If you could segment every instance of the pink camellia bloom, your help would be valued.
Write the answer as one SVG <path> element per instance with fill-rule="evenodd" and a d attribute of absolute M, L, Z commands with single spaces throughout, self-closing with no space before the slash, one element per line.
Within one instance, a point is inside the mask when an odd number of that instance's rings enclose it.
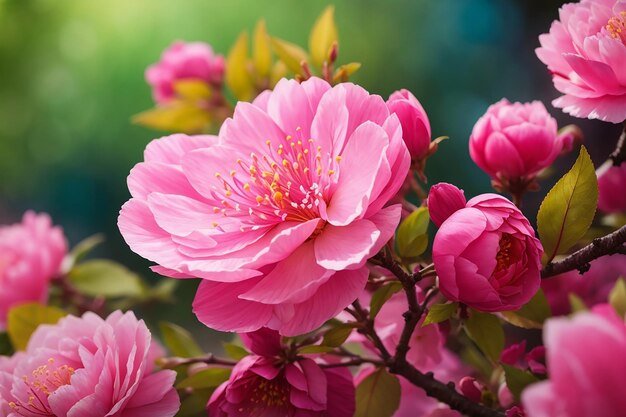
<path fill-rule="evenodd" d="M 622 318 L 617 315 L 610 305 L 597 306 L 590 312 L 579 313 L 572 318 L 556 318 L 548 320 L 544 328 L 544 340 L 547 351 L 547 364 L 549 380 L 529 386 L 522 394 L 522 401 L 527 417 L 586 417 L 590 416 L 619 417 L 626 415 L 626 397 L 624 393 L 623 379 L 626 374 L 626 326 Z"/>
<path fill-rule="evenodd" d="M 607 302 L 609 294 L 619 277 L 626 277 L 626 257 L 617 255 L 601 257 L 591 262 L 589 271 L 582 275 L 577 271 L 572 271 L 561 274 L 542 281 L 541 285 L 550 305 L 553 316 L 569 314 L 571 309 L 569 294 L 573 294 L 577 296 L 589 307 Z"/>
<path fill-rule="evenodd" d="M 431 129 L 428 117 L 425 111 L 420 103 L 414 95 L 406 89 L 402 89 L 391 94 L 387 102 L 390 112 L 395 113 L 398 117 L 402 126 L 403 137 L 412 159 L 416 161 L 422 160 L 428 156 L 430 150 L 431 140 Z"/>
<path fill-rule="evenodd" d="M 553 22 L 549 33 L 540 35 L 541 48 L 536 49 L 536 54 L 552 73 L 554 86 L 564 95 L 553 101 L 553 105 L 576 117 L 596 119 L 617 123 L 626 120 L 626 73 L 624 69 L 626 61 L 626 3 L 622 0 L 582 0 L 581 2 L 565 4 L 559 11 L 560 20 Z"/>
<path fill-rule="evenodd" d="M 10 394 L 13 381 L 13 375 L 16 365 L 25 355 L 23 352 L 16 352 L 12 357 L 0 356 L 0 416 L 4 417 L 9 415 L 12 411 L 9 402 Z"/>
<path fill-rule="evenodd" d="M 46 214 L 36 214 L 32 212 L 26 212 L 21 223 L 4 226 L 0 226 L 0 331 L 4 328 L 8 312 L 11 307 L 28 302 L 47 302 L 50 281 L 58 274 L 63 259 L 67 252 L 67 244 L 61 228 L 52 226 L 50 217 Z"/>
<path fill-rule="evenodd" d="M 223 81 L 225 65 L 224 57 L 220 55 L 215 55 L 210 45 L 200 42 L 188 43 L 177 41 L 164 51 L 159 62 L 148 67 L 145 74 L 146 79 L 152 88 L 153 98 L 159 104 L 166 103 L 175 97 L 174 82 L 182 80 L 194 80 L 203 81 L 214 87 L 220 87 Z"/>
<path fill-rule="evenodd" d="M 255 103 L 238 103 L 232 119 L 226 120 L 218 137 L 175 135 L 151 142 L 146 149 L 145 160 L 131 171 L 128 182 L 133 198 L 123 206 L 119 219 L 120 231 L 133 251 L 159 264 L 154 271 L 176 278 L 203 278 L 194 302 L 194 312 L 203 323 L 217 330 L 247 332 L 266 326 L 278 330 L 285 335 L 297 335 L 313 330 L 338 313 L 362 293 L 368 277 L 366 261 L 380 250 L 393 234 L 400 218 L 400 205 L 387 206 L 403 183 L 411 163 L 397 116 L 390 114 L 382 99 L 353 84 L 343 83 L 332 87 L 320 78 L 312 78 L 302 83 L 285 79 Z"/>
<path fill-rule="evenodd" d="M 434 224 L 439 227 L 450 215 L 466 206 L 466 201 L 463 190 L 461 190 L 452 184 L 444 183 L 439 183 L 432 186 L 429 192 L 427 202 L 430 217 Z"/>
<path fill-rule="evenodd" d="M 7 417 L 100 417 L 104 416 L 135 417 L 153 416 L 172 417 L 179 411 L 180 401 L 173 384 L 176 376 L 174 371 L 165 370 L 153 372 L 154 362 L 161 349 L 151 342 L 151 335 L 144 322 L 136 318 L 132 312 L 123 313 L 117 310 L 105 320 L 92 313 L 87 313 L 80 318 L 72 316 L 65 317 L 55 325 L 42 325 L 32 335 L 26 350 L 15 363 L 11 380 L 4 380 L 0 394 L 9 405 L 10 411 Z"/>
<path fill-rule="evenodd" d="M 464 303 L 478 310 L 489 312 L 516 310 L 529 301 L 538 290 L 540 283 L 541 257 L 543 249 L 530 224 L 518 208 L 504 197 L 494 194 L 482 194 L 468 201 L 465 207 L 455 212 L 443 221 L 435 237 L 433 247 L 433 260 L 439 281 L 439 289 L 448 299 Z"/>
<path fill-rule="evenodd" d="M 550 165 L 562 151 L 564 145 L 570 146 L 569 141 L 564 144 L 564 137 L 559 136 L 557 132 L 557 121 L 551 117 L 541 102 L 521 103 L 517 102 L 512 104 L 505 98 L 489 107 L 486 113 L 477 122 L 472 131 L 469 144 L 470 155 L 473 161 L 495 181 L 517 183 L 532 180 L 536 174 Z M 567 133 L 568 139 L 571 134 Z"/>
<path fill-rule="evenodd" d="M 242 359 L 234 368 L 229 380 L 218 387 L 209 400 L 208 407 L 209 417 L 287 416 L 292 417 L 352 417 L 355 410 L 355 390 L 352 375 L 346 367 L 323 368 L 311 358 L 301 358 L 294 361 L 286 361 L 284 349 L 281 345 L 278 333 L 267 329 L 243 336 L 244 344 L 254 353 Z"/>
<path fill-rule="evenodd" d="M 612 166 L 598 176 L 599 197 L 598 204 L 598 209 L 606 213 L 626 213 L 626 162 L 618 166 Z"/>

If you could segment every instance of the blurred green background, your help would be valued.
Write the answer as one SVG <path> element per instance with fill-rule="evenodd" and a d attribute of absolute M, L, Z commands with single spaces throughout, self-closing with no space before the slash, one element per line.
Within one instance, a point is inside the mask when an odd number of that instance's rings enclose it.
<path fill-rule="evenodd" d="M 160 54 L 173 40 L 208 41 L 216 51 L 225 54 L 241 29 L 251 31 L 258 18 L 265 17 L 270 33 L 305 46 L 311 25 L 329 1 L 249 0 L 0 0 L 0 224 L 17 221 L 25 209 L 50 212 L 56 224 L 62 225 L 71 244 L 100 231 L 108 238 L 95 255 L 120 261 L 152 281 L 157 278 L 148 269 L 148 263 L 128 249 L 115 226 L 119 208 L 129 197 L 125 181 L 130 168 L 141 159 L 146 143 L 163 134 L 130 124 L 130 116 L 152 106 L 150 91 L 142 76 L 146 67 L 159 59 Z M 448 181 L 461 186 L 469 196 L 490 190 L 488 178 L 472 164 L 466 147 L 472 126 L 488 105 L 503 97 L 521 101 L 542 99 L 561 125 L 577 123 L 583 128 L 594 162 L 601 163 L 615 144 L 620 128 L 614 125 L 570 118 L 548 104 L 556 95 L 545 67 L 536 57 L 537 35 L 547 31 L 562 2 L 554 0 L 533 1 L 523 0 L 336 0 L 336 14 L 340 35 L 340 62 L 358 61 L 364 65 L 352 80 L 385 97 L 398 88 L 409 88 L 420 100 L 429 114 L 434 137 L 444 135 L 452 137 L 430 161 L 426 171 L 431 182 Z M 189 326 L 197 325 L 190 305 L 196 282 L 182 282 L 177 305 L 156 307 L 142 313 L 154 321 L 163 318 Z M 529 217 L 534 217 L 540 194 L 526 200 Z M 560 172 L 570 165 L 576 155 L 571 155 L 558 162 Z M 212 337 L 208 330 L 200 331 L 206 341 Z M 551 185 L 549 180 L 543 183 L 544 191 Z"/>

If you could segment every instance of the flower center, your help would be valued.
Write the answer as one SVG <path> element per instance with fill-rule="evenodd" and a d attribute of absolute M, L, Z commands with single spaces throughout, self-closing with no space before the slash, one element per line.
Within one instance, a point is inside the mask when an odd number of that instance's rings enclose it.
<path fill-rule="evenodd" d="M 620 40 L 626 45 L 626 11 L 622 11 L 617 15 L 611 18 L 607 23 L 606 28 L 612 38 Z"/>
<path fill-rule="evenodd" d="M 499 244 L 499 248 L 498 252 L 496 256 L 497 263 L 496 267 L 495 272 L 499 272 L 508 268 L 512 262 L 511 261 L 511 251 L 512 245 L 511 241 L 511 237 L 508 233 L 503 233 L 500 239 Z"/>
<path fill-rule="evenodd" d="M 213 208 L 214 213 L 221 213 L 225 216 L 244 217 L 250 225 L 267 225 L 288 220 L 304 222 L 319 217 L 320 204 L 326 204 L 329 186 L 334 183 L 339 173 L 340 156 L 333 157 L 319 146 L 314 139 L 302 139 L 301 129 L 297 128 L 295 138 L 290 135 L 276 141 L 266 140 L 267 151 L 262 154 L 251 153 L 248 159 L 236 159 L 236 165 L 227 173 L 215 172 L 216 183 L 212 188 L 217 204 Z M 219 224 L 215 222 L 214 227 L 219 228 Z"/>
<path fill-rule="evenodd" d="M 289 386 L 286 384 L 282 384 L 277 381 L 263 380 L 251 391 L 250 401 L 258 406 L 269 407 L 280 407 L 289 404 Z"/>
<path fill-rule="evenodd" d="M 47 364 L 39 366 L 32 372 L 31 376 L 25 375 L 21 378 L 28 389 L 28 401 L 25 403 L 20 401 L 14 402 L 10 402 L 9 405 L 15 414 L 26 416 L 37 415 L 40 416 L 55 416 L 49 406 L 47 398 L 60 387 L 66 385 L 70 384 L 71 377 L 75 372 L 74 368 L 64 365 L 57 367 L 54 364 L 54 359 L 50 358 Z"/>

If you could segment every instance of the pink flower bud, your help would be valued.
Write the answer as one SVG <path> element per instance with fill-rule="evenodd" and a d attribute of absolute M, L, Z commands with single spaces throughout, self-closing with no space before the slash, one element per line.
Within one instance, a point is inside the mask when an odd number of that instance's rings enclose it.
<path fill-rule="evenodd" d="M 505 413 L 506 417 L 525 417 L 526 415 L 524 409 L 518 406 L 515 406 L 505 411 L 507 412 Z"/>
<path fill-rule="evenodd" d="M 426 112 L 420 103 L 414 95 L 406 89 L 403 89 L 392 93 L 387 102 L 387 106 L 390 112 L 396 114 L 400 121 L 403 132 L 403 138 L 411 155 L 412 160 L 417 161 L 423 159 L 428 156 L 431 138 L 431 127 Z"/>
<path fill-rule="evenodd" d="M 500 359 L 502 363 L 513 366 L 517 366 L 520 362 L 525 353 L 526 349 L 526 342 L 525 340 L 520 343 L 516 344 L 512 344 L 502 351 Z"/>
<path fill-rule="evenodd" d="M 606 213 L 622 213 L 626 212 L 626 162 L 618 166 L 612 166 L 607 169 L 598 175 L 599 196 L 598 209 Z"/>
<path fill-rule="evenodd" d="M 533 373 L 538 374 L 546 374 L 546 369 L 545 360 L 546 350 L 544 346 L 537 346 L 530 351 L 525 357 L 528 367 Z"/>
<path fill-rule="evenodd" d="M 532 178 L 540 171 L 551 165 L 563 148 L 562 138 L 557 135 L 557 124 L 555 119 L 551 117 L 542 103 L 538 101 L 527 103 L 510 103 L 507 99 L 503 99 L 488 108 L 486 114 L 479 119 L 474 127 L 470 138 L 469 147 L 472 160 L 493 179 L 505 179 L 511 181 Z"/>
<path fill-rule="evenodd" d="M 465 207 L 466 201 L 463 191 L 451 184 L 445 183 L 439 183 L 432 186 L 429 192 L 427 203 L 430 216 L 434 224 L 439 227 L 443 222 L 455 212 Z"/>
<path fill-rule="evenodd" d="M 484 387 L 481 383 L 474 378 L 469 376 L 464 376 L 459 382 L 459 388 L 461 392 L 464 396 L 477 403 L 481 402 L 482 396 L 482 391 Z"/>
<path fill-rule="evenodd" d="M 498 400 L 501 406 L 504 407 L 508 407 L 512 405 L 514 401 L 514 397 L 507 385 L 506 383 L 503 383 L 500 387 L 497 394 L 498 396 Z"/>

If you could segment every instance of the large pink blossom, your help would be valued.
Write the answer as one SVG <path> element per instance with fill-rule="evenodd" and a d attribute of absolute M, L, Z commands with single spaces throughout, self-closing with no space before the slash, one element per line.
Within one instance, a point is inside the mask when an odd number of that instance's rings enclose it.
<path fill-rule="evenodd" d="M 295 417 L 352 417 L 355 410 L 355 390 L 351 373 L 346 367 L 323 368 L 311 358 L 299 358 L 294 361 L 285 360 L 285 352 L 277 332 L 265 328 L 251 334 L 243 335 L 242 341 L 254 353 L 242 359 L 233 369 L 229 380 L 216 389 L 208 403 L 209 417 L 246 417 L 250 416 Z"/>
<path fill-rule="evenodd" d="M 612 166 L 607 169 L 598 175 L 599 198 L 598 203 L 598 209 L 606 213 L 626 213 L 626 162 L 618 166 Z"/>
<path fill-rule="evenodd" d="M 144 322 L 136 319 L 132 312 L 124 313 L 117 311 L 104 320 L 92 313 L 87 313 L 80 318 L 72 316 L 65 317 L 55 325 L 42 325 L 33 334 L 25 352 L 12 365 L 13 370 L 10 380 L 0 371 L 0 394 L 9 405 L 9 417 L 39 417 L 43 416 L 60 417 L 143 417 L 148 416 L 171 417 L 178 411 L 180 403 L 178 395 L 173 386 L 176 375 L 174 371 L 154 371 L 154 361 L 160 350 L 151 340 L 151 335 Z"/>
<path fill-rule="evenodd" d="M 626 327 L 622 317 L 618 317 L 610 305 L 595 306 L 592 311 L 578 314 L 572 318 L 557 318 L 549 320 L 544 327 L 544 340 L 547 350 L 547 363 L 549 380 L 532 385 L 522 393 L 522 401 L 528 417 L 587 417 L 591 416 L 614 417 L 623 417 L 626 413 L 626 395 L 624 395 L 624 375 L 626 375 Z"/>
<path fill-rule="evenodd" d="M 50 282 L 59 271 L 63 259 L 67 252 L 67 244 L 62 231 L 59 227 L 53 227 L 50 218 L 47 214 L 36 214 L 28 211 L 24 215 L 21 223 L 5 226 L 0 226 L 0 330 L 4 328 L 8 311 L 11 307 L 28 302 L 45 302 L 48 297 L 48 291 Z"/>
<path fill-rule="evenodd" d="M 489 107 L 486 113 L 477 122 L 473 129 L 470 137 L 469 148 L 472 160 L 493 179 L 506 180 L 512 182 L 531 179 L 542 170 L 550 166 L 563 149 L 564 145 L 564 138 L 569 137 L 571 133 L 562 136 L 557 134 L 557 122 L 547 111 L 543 104 L 538 101 L 527 103 L 510 103 L 507 99 L 503 99 Z"/>
<path fill-rule="evenodd" d="M 542 62 L 546 64 L 552 74 L 555 88 L 564 95 L 553 101 L 553 105 L 576 117 L 596 119 L 617 123 L 626 120 L 626 33 L 626 0 L 582 0 L 581 2 L 565 4 L 559 11 L 559 19 L 553 22 L 549 32 L 538 37 L 542 46 L 535 51 Z"/>
<path fill-rule="evenodd" d="M 579 297 L 588 307 L 607 302 L 609 294 L 619 277 L 626 277 L 626 256 L 615 255 L 598 258 L 590 263 L 590 270 L 581 275 L 578 271 L 570 271 L 542 281 L 541 285 L 550 304 L 553 315 L 561 315 L 568 314 L 571 310 L 569 294 L 573 294 Z"/>
<path fill-rule="evenodd" d="M 188 43 L 177 41 L 164 51 L 159 62 L 148 67 L 145 75 L 147 82 L 151 85 L 154 100 L 158 103 L 166 103 L 175 97 L 174 82 L 182 80 L 191 80 L 202 81 L 217 88 L 223 83 L 225 64 L 223 56 L 215 55 L 210 45 L 200 42 L 194 42 Z"/>
<path fill-rule="evenodd" d="M 529 301 L 537 291 L 540 285 L 541 256 L 544 251 L 529 222 L 515 205 L 504 197 L 494 194 L 482 194 L 468 201 L 465 207 L 450 214 L 449 207 L 444 205 L 444 215 L 435 212 L 435 218 L 444 219 L 435 237 L 433 245 L 433 260 L 438 277 L 438 284 L 441 291 L 448 299 L 464 303 L 478 310 L 489 312 L 515 310 Z M 458 194 L 458 199 L 464 198 L 460 189 L 448 184 L 443 184 L 431 191 L 435 193 Z"/>
<path fill-rule="evenodd" d="M 218 330 L 245 332 L 268 326 L 286 335 L 301 334 L 316 328 L 339 312 L 361 294 L 369 273 L 364 263 L 392 237 L 400 217 L 400 205 L 386 206 L 402 184 L 408 172 L 410 161 L 398 118 L 390 114 L 383 99 L 353 84 L 340 84 L 334 87 L 317 77 L 300 84 L 293 80 L 281 80 L 273 91 L 261 95 L 254 104 L 239 102 L 232 119 L 226 120 L 218 137 L 176 135 L 153 141 L 146 149 L 145 160 L 131 171 L 128 182 L 133 197 L 121 210 L 118 226 L 132 250 L 159 264 L 154 271 L 176 278 L 203 277 L 194 304 L 194 312 L 203 323 Z"/>

